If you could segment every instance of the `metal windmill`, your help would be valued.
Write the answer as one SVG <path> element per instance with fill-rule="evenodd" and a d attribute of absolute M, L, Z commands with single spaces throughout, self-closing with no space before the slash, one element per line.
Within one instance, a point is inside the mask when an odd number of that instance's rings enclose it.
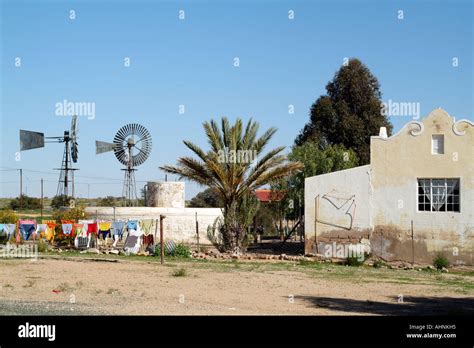
<path fill-rule="evenodd" d="M 112 143 L 100 141 L 96 141 L 96 154 L 113 151 L 119 162 L 127 167 L 122 169 L 125 173 L 122 196 L 124 197 L 124 206 L 134 206 L 137 201 L 137 197 L 135 177 L 134 172 L 138 169 L 134 168 L 144 163 L 151 153 L 152 143 L 151 135 L 145 127 L 139 124 L 133 123 L 126 125 L 119 129 L 114 138 Z"/>
<path fill-rule="evenodd" d="M 71 126 L 69 131 L 65 130 L 63 136 L 45 137 L 43 133 L 24 130 L 20 130 L 20 151 L 22 151 L 44 147 L 46 143 L 64 143 L 64 150 L 61 168 L 54 168 L 61 171 L 58 182 L 57 195 L 62 195 L 74 197 L 74 171 L 79 170 L 72 167 L 72 163 L 77 163 L 78 157 L 78 146 L 77 137 L 78 133 L 77 124 L 77 116 L 73 116 L 71 122 Z"/>

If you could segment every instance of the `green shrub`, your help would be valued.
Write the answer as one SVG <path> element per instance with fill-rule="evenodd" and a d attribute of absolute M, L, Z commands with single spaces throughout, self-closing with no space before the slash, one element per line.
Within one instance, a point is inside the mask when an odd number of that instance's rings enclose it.
<path fill-rule="evenodd" d="M 58 195 L 53 197 L 50 204 L 52 208 L 57 209 L 59 209 L 63 207 L 69 207 L 72 199 L 74 198 L 69 196 L 63 195 Z"/>
<path fill-rule="evenodd" d="M 384 262 L 381 260 L 375 260 L 373 264 L 373 267 L 376 268 L 383 268 L 381 267 L 386 266 L 385 262 Z"/>
<path fill-rule="evenodd" d="M 38 242 L 37 246 L 38 248 L 38 252 L 45 252 L 47 249 L 47 243 L 45 242 L 41 239 Z"/>
<path fill-rule="evenodd" d="M 56 210 L 52 213 L 52 217 L 59 225 L 61 222 L 61 220 L 72 220 L 76 222 L 81 219 L 87 219 L 86 213 L 85 212 L 84 207 L 80 206 L 75 208 L 69 209 L 64 209 Z"/>
<path fill-rule="evenodd" d="M 18 217 L 14 211 L 12 210 L 6 209 L 8 210 L 0 210 L 0 223 L 16 223 L 18 219 Z"/>
<path fill-rule="evenodd" d="M 176 245 L 175 246 L 172 250 L 169 250 L 165 245 L 165 256 L 170 257 L 189 258 L 191 255 L 190 248 L 185 245 L 181 243 Z M 155 247 L 155 256 L 160 256 L 161 254 L 161 246 L 162 245 L 158 244 Z"/>
<path fill-rule="evenodd" d="M 184 258 L 189 258 L 191 255 L 191 253 L 189 249 L 186 245 L 182 244 L 178 244 L 175 248 L 172 256 Z"/>
<path fill-rule="evenodd" d="M 449 266 L 449 260 L 441 253 L 437 255 L 433 261 L 433 265 L 439 270 L 443 268 L 448 268 Z"/>
<path fill-rule="evenodd" d="M 175 269 L 171 274 L 172 276 L 177 277 L 183 277 L 187 276 L 187 272 L 186 269 L 182 268 L 178 268 L 180 269 Z"/>
<path fill-rule="evenodd" d="M 37 209 L 41 208 L 41 200 L 38 198 L 30 197 L 23 194 L 21 194 L 21 200 L 19 196 L 15 198 L 10 201 L 10 205 L 11 209 L 16 210 L 20 208 L 23 209 Z"/>
<path fill-rule="evenodd" d="M 346 265 L 358 267 L 364 264 L 364 260 L 360 261 L 358 256 L 349 256 L 346 260 Z"/>

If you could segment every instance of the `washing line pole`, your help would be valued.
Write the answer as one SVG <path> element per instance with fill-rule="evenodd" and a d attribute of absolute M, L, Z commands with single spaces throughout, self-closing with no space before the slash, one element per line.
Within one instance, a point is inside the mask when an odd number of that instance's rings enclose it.
<path fill-rule="evenodd" d="M 41 178 L 41 220 L 43 217 L 43 206 L 44 202 L 43 197 L 43 178 Z"/>

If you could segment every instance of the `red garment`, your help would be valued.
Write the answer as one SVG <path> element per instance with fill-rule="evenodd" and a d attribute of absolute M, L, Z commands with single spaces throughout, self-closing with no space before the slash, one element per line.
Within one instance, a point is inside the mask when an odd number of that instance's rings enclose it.
<path fill-rule="evenodd" d="M 90 223 L 88 224 L 87 235 L 89 235 L 91 233 L 96 233 L 98 232 L 98 228 L 97 223 Z"/>
<path fill-rule="evenodd" d="M 154 241 L 154 239 L 152 234 L 145 236 L 144 234 L 143 239 L 143 245 L 146 247 L 150 245 L 153 245 Z"/>

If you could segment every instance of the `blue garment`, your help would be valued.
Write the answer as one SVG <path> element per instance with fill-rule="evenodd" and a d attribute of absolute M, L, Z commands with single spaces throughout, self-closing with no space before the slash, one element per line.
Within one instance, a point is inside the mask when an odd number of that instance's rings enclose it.
<path fill-rule="evenodd" d="M 62 224 L 62 226 L 63 234 L 68 235 L 72 234 L 73 225 L 71 224 Z"/>
<path fill-rule="evenodd" d="M 127 224 L 127 229 L 130 230 L 137 230 L 138 226 L 138 221 L 134 220 L 129 220 Z"/>
<path fill-rule="evenodd" d="M 103 240 L 105 240 L 107 236 L 111 235 L 110 234 L 110 230 L 104 231 L 100 230 L 98 233 L 99 240 L 102 237 Z"/>
<path fill-rule="evenodd" d="M 28 240 L 32 233 L 36 231 L 36 226 L 33 224 L 20 224 L 20 232 L 24 240 Z"/>
<path fill-rule="evenodd" d="M 125 226 L 125 222 L 123 221 L 117 221 L 112 223 L 112 227 L 113 233 L 114 235 L 122 237 L 123 235 L 123 230 Z"/>

